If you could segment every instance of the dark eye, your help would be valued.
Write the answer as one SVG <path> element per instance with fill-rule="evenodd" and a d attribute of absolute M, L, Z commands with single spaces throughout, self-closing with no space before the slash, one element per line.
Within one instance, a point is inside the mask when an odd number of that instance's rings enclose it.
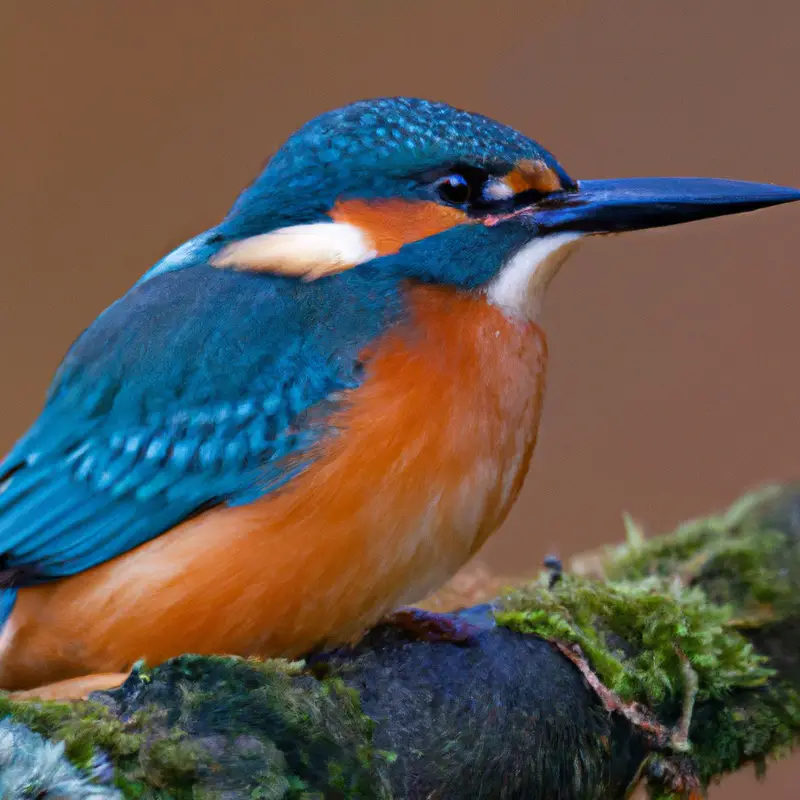
<path fill-rule="evenodd" d="M 445 202 L 456 205 L 460 205 L 466 203 L 470 198 L 472 194 L 470 184 L 464 176 L 459 174 L 452 174 L 439 179 L 436 183 L 436 189 L 439 195 Z"/>

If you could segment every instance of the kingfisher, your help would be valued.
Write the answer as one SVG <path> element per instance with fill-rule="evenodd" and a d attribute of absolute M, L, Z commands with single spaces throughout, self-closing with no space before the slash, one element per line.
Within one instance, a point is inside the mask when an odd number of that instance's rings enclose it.
<path fill-rule="evenodd" d="M 357 641 L 365 630 L 445 583 L 501 525 L 520 492 L 535 445 L 545 389 L 548 344 L 538 321 L 545 290 L 582 239 L 748 211 L 800 199 L 800 190 L 767 184 L 698 178 L 573 179 L 547 149 L 521 133 L 484 116 L 426 100 L 398 97 L 357 102 L 315 118 L 288 139 L 219 224 L 195 237 L 154 265 L 76 339 L 56 372 L 40 415 L 0 465 L 0 689 L 21 690 L 124 673 L 141 658 L 154 665 L 183 652 L 297 658 L 317 650 Z"/>

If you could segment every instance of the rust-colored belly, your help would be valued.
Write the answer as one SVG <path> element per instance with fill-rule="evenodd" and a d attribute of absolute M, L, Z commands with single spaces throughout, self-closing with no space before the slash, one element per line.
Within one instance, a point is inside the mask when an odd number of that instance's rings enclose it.
<path fill-rule="evenodd" d="M 480 298 L 437 288 L 417 288 L 412 291 L 413 322 L 380 341 L 369 362 L 369 377 L 335 421 L 342 433 L 329 440 L 314 466 L 292 481 L 288 489 L 247 506 L 211 511 L 120 557 L 84 573 L 43 586 L 23 590 L 0 640 L 0 687 L 18 690 L 89 673 L 123 671 L 141 657 L 153 664 L 184 652 L 298 657 L 316 646 L 353 640 L 395 606 L 421 599 L 449 578 L 502 522 L 522 485 L 536 437 L 544 385 L 547 344 L 539 327 L 508 319 Z"/>

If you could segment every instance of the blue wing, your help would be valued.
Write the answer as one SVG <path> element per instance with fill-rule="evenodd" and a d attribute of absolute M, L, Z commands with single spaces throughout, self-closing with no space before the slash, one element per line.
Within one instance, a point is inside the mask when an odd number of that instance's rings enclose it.
<path fill-rule="evenodd" d="M 59 369 L 40 417 L 0 466 L 0 574 L 8 585 L 23 586 L 86 570 L 155 537 L 190 516 L 215 505 L 246 503 L 284 484 L 306 465 L 308 448 L 326 433 L 325 414 L 341 394 L 359 385 L 363 368 L 359 354 L 400 314 L 396 289 L 356 270 L 313 283 L 195 266 L 154 276 L 138 285 L 101 315 L 75 343 Z"/>

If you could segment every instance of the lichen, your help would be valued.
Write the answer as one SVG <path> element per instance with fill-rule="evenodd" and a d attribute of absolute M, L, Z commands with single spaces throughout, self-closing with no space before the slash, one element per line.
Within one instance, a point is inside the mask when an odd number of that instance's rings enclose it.
<path fill-rule="evenodd" d="M 66 758 L 85 774 L 90 774 L 98 758 L 108 759 L 114 769 L 114 783 L 126 797 L 139 797 L 147 793 L 149 797 L 187 796 L 204 755 L 179 732 L 168 732 L 163 725 L 164 713 L 157 710 L 137 712 L 127 722 L 117 718 L 106 705 L 94 702 L 61 703 L 57 702 L 14 701 L 3 695 L 0 699 L 0 716 L 9 718 L 54 741 L 62 743 Z M 170 793 L 158 791 L 170 787 Z"/>
<path fill-rule="evenodd" d="M 114 717 L 108 708 L 98 703 L 87 702 L 69 703 L 30 701 L 14 701 L 5 696 L 0 696 L 0 717 L 7 717 L 25 725 L 33 731 L 63 743 L 67 757 L 78 767 L 88 770 L 97 751 L 102 751 L 115 760 L 121 761 L 136 755 L 143 743 L 143 737 L 140 731 L 140 719 L 125 724 Z"/>
<path fill-rule="evenodd" d="M 64 757 L 64 743 L 54 743 L 33 732 L 26 726 L 6 720 L 0 720 L 0 798 L 68 798 L 72 800 L 118 800 L 120 793 L 112 787 L 98 784 L 93 778 L 77 769 Z"/>
<path fill-rule="evenodd" d="M 0 716 L 7 716 L 62 744 L 71 762 L 88 773 L 99 753 L 113 763 L 115 784 L 128 798 L 182 798 L 216 797 L 228 792 L 254 798 L 390 797 L 389 790 L 379 768 L 388 756 L 372 748 L 373 722 L 361 712 L 358 694 L 335 676 L 320 681 L 301 672 L 299 666 L 280 661 L 259 661 L 234 658 L 183 656 L 151 671 L 137 670 L 120 689 L 103 695 L 104 702 L 64 703 L 15 701 L 0 696 Z"/>

